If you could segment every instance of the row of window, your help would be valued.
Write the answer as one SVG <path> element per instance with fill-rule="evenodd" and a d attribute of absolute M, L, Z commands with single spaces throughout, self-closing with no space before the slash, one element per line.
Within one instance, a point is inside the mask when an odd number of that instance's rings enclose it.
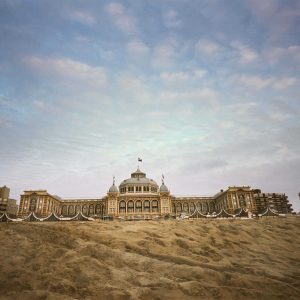
<path fill-rule="evenodd" d="M 134 202 L 130 200 L 126 203 L 125 201 L 121 201 L 119 204 L 119 211 L 120 213 L 124 213 L 129 212 L 127 213 L 140 212 L 158 212 L 158 202 L 157 200 L 153 200 L 150 204 L 150 200 L 146 200 L 142 203 L 143 202 L 139 200 L 134 203 Z"/>
<path fill-rule="evenodd" d="M 150 187 L 148 186 L 127 186 L 129 187 L 124 187 L 120 188 L 120 193 L 124 193 L 129 192 L 127 193 L 142 192 L 148 192 L 150 191 Z M 152 186 L 151 188 L 151 192 L 157 192 L 157 188 Z"/>
<path fill-rule="evenodd" d="M 82 207 L 79 205 L 72 205 L 66 206 L 68 205 L 63 205 L 61 209 L 61 214 L 65 216 L 71 216 L 75 215 L 79 212 L 81 211 L 84 215 L 91 215 L 98 214 L 96 215 L 103 214 L 104 210 L 104 209 L 103 205 L 99 204 L 96 205 L 83 205 Z"/>
<path fill-rule="evenodd" d="M 198 202 L 196 204 L 192 202 L 190 203 L 184 202 L 186 203 L 182 203 L 176 202 L 178 203 L 173 203 L 173 211 L 176 213 L 184 212 L 189 213 L 189 212 L 191 213 L 195 211 L 197 206 L 198 211 L 202 212 L 203 213 L 214 212 L 216 208 L 214 203 L 212 201 L 210 204 L 206 203 L 202 203 Z"/>

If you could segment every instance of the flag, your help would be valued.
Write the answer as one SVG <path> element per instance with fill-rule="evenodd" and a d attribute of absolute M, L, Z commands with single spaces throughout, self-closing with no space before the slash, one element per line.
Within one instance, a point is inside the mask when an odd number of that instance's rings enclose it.
<path fill-rule="evenodd" d="M 138 157 L 138 162 L 142 162 L 142 158 Z"/>

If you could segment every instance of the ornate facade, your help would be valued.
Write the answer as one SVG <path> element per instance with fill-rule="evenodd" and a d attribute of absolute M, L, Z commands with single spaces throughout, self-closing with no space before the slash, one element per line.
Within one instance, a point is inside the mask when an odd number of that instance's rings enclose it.
<path fill-rule="evenodd" d="M 7 186 L 2 186 L 4 187 L 0 187 L 0 214 L 5 213 L 8 215 L 13 216 L 15 216 L 17 213 L 18 209 L 17 200 L 9 198 L 10 190 Z"/>
<path fill-rule="evenodd" d="M 259 193 L 248 186 L 236 187 L 230 187 L 226 190 L 209 197 L 199 196 L 187 196 L 177 197 L 171 194 L 163 180 L 160 186 L 153 180 L 146 177 L 146 174 L 139 169 L 132 173 L 130 178 L 123 180 L 117 188 L 114 180 L 105 197 L 94 199 L 78 199 L 66 200 L 50 194 L 45 190 L 25 191 L 21 198 L 18 215 L 20 217 L 24 217 L 34 211 L 37 216 L 46 217 L 52 212 L 65 217 L 70 217 L 74 216 L 79 212 L 87 216 L 98 217 L 109 216 L 129 219 L 134 218 L 148 219 L 172 214 L 178 215 L 183 213 L 189 215 L 197 210 L 203 214 L 214 214 L 224 210 L 231 214 L 242 208 L 253 213 L 258 213 L 264 209 L 269 205 Z M 280 198 L 281 204 L 276 206 L 278 213 L 288 213 L 293 212 L 286 196 Z"/>

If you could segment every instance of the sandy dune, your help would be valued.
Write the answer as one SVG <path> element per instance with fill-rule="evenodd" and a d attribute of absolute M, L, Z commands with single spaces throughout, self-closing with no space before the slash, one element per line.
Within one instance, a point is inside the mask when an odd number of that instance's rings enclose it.
<path fill-rule="evenodd" d="M 300 218 L 290 217 L 285 219 L 241 220 L 148 221 L 132 222 L 88 222 L 0 224 L 1 250 L 0 279 L 1 299 L 300 299 Z"/>

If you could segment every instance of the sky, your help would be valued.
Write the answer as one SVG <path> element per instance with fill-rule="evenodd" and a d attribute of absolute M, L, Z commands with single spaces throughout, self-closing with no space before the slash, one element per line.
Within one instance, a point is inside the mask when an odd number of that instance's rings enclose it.
<path fill-rule="evenodd" d="M 49 193 L 63 197 L 101 197 L 105 195 L 115 175 L 117 185 L 138 167 L 137 157 L 144 159 L 139 168 L 160 184 L 163 173 L 168 187 L 173 195 L 212 195 L 229 186 L 250 186 L 266 192 L 286 192 L 295 211 L 300 210 L 300 91 L 300 0 L 186 0 L 78 1 L 0 0 L 0 186 L 7 185 L 11 190 L 11 197 L 19 200 L 21 192 L 30 189 L 47 189 Z"/>

